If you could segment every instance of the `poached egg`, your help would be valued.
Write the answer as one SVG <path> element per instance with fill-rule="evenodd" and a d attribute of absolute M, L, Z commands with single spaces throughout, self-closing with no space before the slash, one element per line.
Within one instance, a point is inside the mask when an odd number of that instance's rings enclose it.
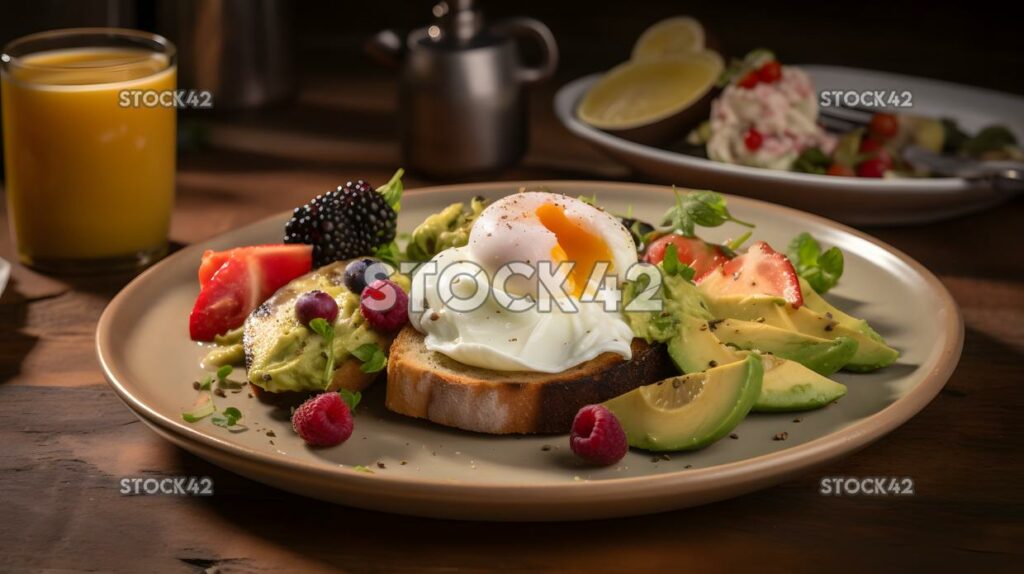
<path fill-rule="evenodd" d="M 633 333 L 615 302 L 628 271 L 638 261 L 634 239 L 617 218 L 581 200 L 549 192 L 530 191 L 507 196 L 488 206 L 473 224 L 467 245 L 443 251 L 419 269 L 413 279 L 410 315 L 412 325 L 425 334 L 426 347 L 465 364 L 493 370 L 559 373 L 610 351 L 630 360 Z"/>

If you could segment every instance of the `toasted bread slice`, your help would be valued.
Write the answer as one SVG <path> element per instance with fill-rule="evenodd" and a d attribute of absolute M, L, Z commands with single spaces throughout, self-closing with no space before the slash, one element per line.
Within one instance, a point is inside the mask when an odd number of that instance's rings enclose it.
<path fill-rule="evenodd" d="M 476 432 L 499 434 L 560 433 L 569 432 L 575 414 L 582 406 L 602 402 L 640 386 L 652 383 L 677 373 L 662 344 L 651 346 L 639 338 L 632 342 L 633 359 L 627 361 L 613 353 L 605 353 L 590 361 L 557 374 L 496 371 L 466 365 L 426 349 L 423 335 L 408 325 L 398 335 L 391 348 L 388 362 L 386 406 L 394 412 Z"/>

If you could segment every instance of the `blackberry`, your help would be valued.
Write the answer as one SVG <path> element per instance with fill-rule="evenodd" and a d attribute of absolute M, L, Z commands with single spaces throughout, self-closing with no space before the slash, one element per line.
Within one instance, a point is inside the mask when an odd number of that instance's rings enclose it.
<path fill-rule="evenodd" d="M 339 187 L 335 190 L 316 197 L 307 204 L 295 209 L 293 216 L 286 224 L 284 242 L 308 244 L 313 245 L 313 263 L 316 268 L 335 261 L 370 255 L 376 249 L 393 241 L 396 235 L 397 215 L 384 197 L 364 181 L 360 180 Z"/>

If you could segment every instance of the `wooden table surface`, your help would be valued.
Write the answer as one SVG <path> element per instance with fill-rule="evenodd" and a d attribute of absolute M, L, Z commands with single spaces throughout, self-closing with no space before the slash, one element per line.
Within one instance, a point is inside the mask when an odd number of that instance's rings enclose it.
<path fill-rule="evenodd" d="M 53 279 L 16 267 L 0 306 L 0 570 L 109 571 L 318 571 L 339 568 L 351 572 L 548 571 L 699 571 L 731 568 L 758 571 L 969 568 L 1008 571 L 1024 567 L 1024 429 L 1018 409 L 1024 406 L 1024 261 L 1020 238 L 1024 223 L 1024 201 L 1018 200 L 986 213 L 926 226 L 869 230 L 935 271 L 960 304 L 968 327 L 961 365 L 940 395 L 919 415 L 869 448 L 778 487 L 703 507 L 652 516 L 584 523 L 524 524 L 465 523 L 401 517 L 335 506 L 284 493 L 226 472 L 163 441 L 136 419 L 103 380 L 94 353 L 94 328 L 103 307 L 130 278 Z M 280 110 L 209 121 L 209 148 L 181 153 L 172 240 L 177 245 L 199 241 L 293 206 L 350 178 L 382 182 L 400 161 L 390 130 L 395 104 L 389 82 L 369 79 L 358 89 L 322 83 L 305 90 L 297 104 Z M 498 175 L 502 179 L 578 178 L 627 179 L 634 177 L 572 138 L 552 118 L 549 89 L 535 94 L 531 151 L 521 166 Z M 822 476 L 912 476 L 917 494 L 908 498 L 822 497 L 817 486 Z M 206 474 L 215 480 L 213 497 L 121 496 L 120 477 Z M 0 255 L 12 261 L 12 246 L 4 232 Z M 411 187 L 429 183 L 409 176 Z"/>

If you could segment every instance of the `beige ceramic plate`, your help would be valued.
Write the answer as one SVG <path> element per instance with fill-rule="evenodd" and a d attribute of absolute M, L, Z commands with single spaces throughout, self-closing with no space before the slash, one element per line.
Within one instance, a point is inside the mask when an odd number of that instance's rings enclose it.
<path fill-rule="evenodd" d="M 808 230 L 826 245 L 839 245 L 846 254 L 846 275 L 829 299 L 843 309 L 868 319 L 903 355 L 896 365 L 868 375 L 837 374 L 850 393 L 834 406 L 802 415 L 798 424 L 792 415 L 751 415 L 737 428 L 738 440 L 723 440 L 704 450 L 653 462 L 651 455 L 633 450 L 615 467 L 596 469 L 579 465 L 569 453 L 567 437 L 496 437 L 465 433 L 391 414 L 383 408 L 382 386 L 370 390 L 359 408 L 354 436 L 341 447 L 311 451 L 290 429 L 287 416 L 242 393 L 219 399 L 219 406 L 238 406 L 249 431 L 233 434 L 206 421 L 187 425 L 180 416 L 196 399 L 191 383 L 203 374 L 197 365 L 204 351 L 188 339 L 187 316 L 197 292 L 196 271 L 202 250 L 277 241 L 283 232 L 284 214 L 180 251 L 133 281 L 111 302 L 97 326 L 97 353 L 108 380 L 127 405 L 160 435 L 209 461 L 256 480 L 294 492 L 367 509 L 446 518 L 498 520 L 584 519 L 648 513 L 697 505 L 770 486 L 869 444 L 918 413 L 937 393 L 955 368 L 962 346 L 962 320 L 953 299 L 933 275 L 905 255 L 849 228 L 798 211 L 732 196 L 729 203 L 738 218 L 759 223 L 755 236 L 781 247 L 798 231 Z M 572 195 L 595 194 L 602 205 L 619 213 L 631 206 L 638 217 L 656 219 L 673 200 L 667 188 L 643 185 L 577 182 L 537 182 L 551 190 Z M 407 192 L 399 225 L 406 230 L 445 205 L 479 194 L 494 198 L 516 191 L 518 183 L 503 183 L 432 188 Z M 710 239 L 721 240 L 739 231 L 727 226 L 710 231 Z M 789 433 L 786 442 L 771 439 L 782 430 Z M 373 469 L 373 474 L 353 470 L 360 465 Z"/>

